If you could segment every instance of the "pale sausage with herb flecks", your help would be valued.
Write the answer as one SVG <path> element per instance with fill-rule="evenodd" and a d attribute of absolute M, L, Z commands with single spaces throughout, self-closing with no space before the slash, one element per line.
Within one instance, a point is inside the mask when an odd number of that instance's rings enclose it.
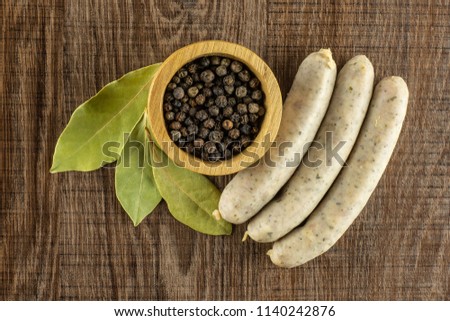
<path fill-rule="evenodd" d="M 273 263 L 282 267 L 294 267 L 305 263 L 329 250 L 346 231 L 362 210 L 373 192 L 385 169 L 398 139 L 406 113 L 409 93 L 407 86 L 403 79 L 399 77 L 388 77 L 380 81 L 376 88 L 365 120 L 357 140 L 347 162 L 347 166 L 343 168 L 333 185 L 319 205 L 310 215 L 305 225 L 294 230 L 286 236 L 274 243 L 273 247 L 268 253 Z"/>
<path fill-rule="evenodd" d="M 257 165 L 243 170 L 237 174 L 225 188 L 221 196 L 219 204 L 219 210 L 222 217 L 229 222 L 237 224 L 243 223 L 256 214 L 265 204 L 269 202 L 287 181 L 298 166 L 309 145 L 314 138 L 327 109 L 332 93 L 336 77 L 336 64 L 332 58 L 331 51 L 326 48 L 311 54 L 301 63 L 292 86 L 284 104 L 283 114 L 279 131 L 276 140 L 276 149 L 271 149 Z"/>
<path fill-rule="evenodd" d="M 331 101 L 324 119 L 312 145 L 306 154 L 305 159 L 279 194 L 250 221 L 247 230 L 248 235 L 254 240 L 260 242 L 273 242 L 285 235 L 300 224 L 314 209 L 326 193 L 339 173 L 355 142 L 367 111 L 373 91 L 374 73 L 373 67 L 367 56 L 359 55 L 349 60 L 339 72 Z M 336 156 L 331 152 L 335 147 L 338 151 Z"/>

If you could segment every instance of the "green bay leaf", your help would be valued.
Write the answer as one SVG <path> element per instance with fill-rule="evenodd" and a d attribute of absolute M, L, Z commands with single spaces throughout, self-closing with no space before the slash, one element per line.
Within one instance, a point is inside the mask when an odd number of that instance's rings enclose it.
<path fill-rule="evenodd" d="M 209 179 L 204 176 L 180 167 L 173 163 L 159 148 L 152 144 L 153 158 L 154 162 L 153 171 L 154 177 L 160 193 L 167 204 L 170 212 L 180 222 L 201 233 L 213 235 L 229 235 L 232 231 L 232 225 L 224 220 L 215 218 L 213 214 L 218 208 L 218 204 L 220 196 L 220 192 Z"/>
<path fill-rule="evenodd" d="M 137 124 L 126 141 L 119 160 L 115 170 L 115 183 L 116 195 L 123 208 L 136 226 L 141 223 L 144 218 L 151 213 L 161 200 L 162 198 L 155 183 L 153 175 L 150 157 L 149 143 L 145 131 L 146 123 L 144 115 Z"/>
<path fill-rule="evenodd" d="M 49 171 L 53 173 L 67 171 L 89 171 L 97 169 L 106 164 L 116 161 L 123 147 L 123 134 L 132 130 L 143 114 L 147 104 L 148 90 L 154 75 L 160 64 L 154 64 L 128 73 L 121 78 L 108 84 L 93 97 L 78 107 L 74 112 L 67 126 L 59 138 L 55 148 L 52 167 Z"/>

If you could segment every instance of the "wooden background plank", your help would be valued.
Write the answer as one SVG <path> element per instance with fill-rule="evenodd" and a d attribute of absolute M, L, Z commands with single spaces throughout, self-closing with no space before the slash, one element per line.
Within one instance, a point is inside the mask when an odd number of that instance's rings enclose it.
<path fill-rule="evenodd" d="M 319 0 L 293 1 L 284 0 L 218 1 L 197 0 L 175 1 L 8 1 L 2 1 L 0 151 L 0 300 L 103 300 L 108 299 L 183 300 L 256 300 L 328 300 L 332 299 L 389 300 L 449 299 L 450 215 L 449 171 L 450 101 L 450 1 L 340 1 L 331 3 Z M 252 242 L 240 243 L 245 225 L 235 227 L 232 237 L 212 237 L 198 234 L 174 220 L 163 204 L 137 228 L 133 227 L 114 195 L 114 172 L 111 167 L 90 173 L 49 174 L 53 150 L 57 139 L 74 109 L 107 83 L 134 69 L 163 60 L 173 51 L 192 42 L 207 39 L 219 39 L 237 42 L 255 51 L 273 68 L 285 97 L 301 60 L 309 53 L 322 47 L 330 47 L 339 68 L 355 54 L 366 54 L 374 64 L 377 81 L 388 74 L 405 77 L 410 89 L 410 103 L 405 125 L 391 163 L 364 211 L 341 240 L 326 254 L 298 268 L 287 270 L 274 267 L 265 253 L 271 246 Z M 221 189 L 231 177 L 214 179 Z"/>

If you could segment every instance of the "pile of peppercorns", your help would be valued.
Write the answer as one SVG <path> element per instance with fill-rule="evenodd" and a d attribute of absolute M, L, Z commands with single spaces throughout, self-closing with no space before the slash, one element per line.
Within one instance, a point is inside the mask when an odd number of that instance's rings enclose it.
<path fill-rule="evenodd" d="M 165 120 L 169 135 L 178 147 L 204 160 L 213 161 L 228 159 L 244 150 L 256 137 L 265 114 L 264 101 L 264 94 L 261 89 L 260 82 L 250 70 L 241 62 L 224 57 L 214 56 L 209 56 L 197 59 L 183 66 L 176 74 L 167 86 L 164 98 L 163 107 Z"/>

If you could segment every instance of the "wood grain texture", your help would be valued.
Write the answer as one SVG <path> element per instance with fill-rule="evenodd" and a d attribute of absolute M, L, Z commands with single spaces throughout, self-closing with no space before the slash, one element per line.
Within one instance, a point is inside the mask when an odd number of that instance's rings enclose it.
<path fill-rule="evenodd" d="M 450 143 L 450 4 L 448 0 L 384 1 L 345 1 L 333 2 L 317 0 L 295 1 L 281 0 L 217 1 L 197 0 L 175 1 L 33 1 L 7 0 L 1 2 L 2 23 L 1 44 L 0 182 L 0 300 L 206 300 L 317 300 L 437 300 L 450 299 L 449 279 L 450 235 Z M 265 59 L 276 75 L 284 95 L 288 91 L 299 64 L 310 52 L 325 47 L 331 48 L 339 68 L 355 54 L 366 54 L 373 63 L 377 80 L 389 75 L 403 76 L 411 89 L 409 109 L 400 139 L 387 170 L 365 209 L 343 238 L 327 253 L 300 267 L 289 270 L 274 267 L 265 253 L 271 245 L 240 241 L 246 226 L 237 226 L 231 237 L 213 237 L 201 235 L 174 221 L 163 204 L 136 229 L 122 210 L 114 194 L 114 172 L 111 167 L 89 173 L 49 174 L 54 145 L 75 107 L 90 97 L 104 85 L 131 70 L 163 60 L 179 47 L 205 39 L 220 39 L 239 43 L 251 49 Z M 213 179 L 222 189 L 231 177 Z"/>

